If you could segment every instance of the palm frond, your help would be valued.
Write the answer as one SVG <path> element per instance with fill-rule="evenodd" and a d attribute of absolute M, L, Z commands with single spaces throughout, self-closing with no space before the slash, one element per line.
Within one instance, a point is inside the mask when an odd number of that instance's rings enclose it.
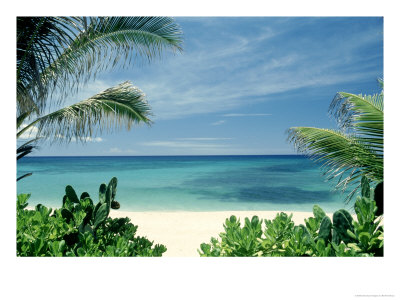
<path fill-rule="evenodd" d="M 161 55 L 164 50 L 169 49 L 176 51 L 182 51 L 182 31 L 172 18 L 164 17 L 104 17 L 99 18 L 28 18 L 35 20 L 22 22 L 17 26 L 22 28 L 28 23 L 30 30 L 19 30 L 23 33 L 18 35 L 21 42 L 17 66 L 18 70 L 17 77 L 20 112 L 24 112 L 27 108 L 23 106 L 33 101 L 37 101 L 38 106 L 42 112 L 46 103 L 45 98 L 56 90 L 61 98 L 76 91 L 89 80 L 94 78 L 98 72 L 108 70 L 117 66 L 126 67 L 138 57 L 144 57 L 150 60 Z M 31 41 L 33 36 L 35 36 L 33 45 Z M 57 100 L 57 104 L 62 102 Z"/>
<path fill-rule="evenodd" d="M 96 134 L 108 129 L 122 127 L 124 124 L 129 130 L 133 124 L 144 123 L 150 125 L 152 121 L 148 118 L 150 115 L 150 108 L 142 91 L 135 87 L 130 82 L 125 82 L 115 87 L 110 88 L 90 98 L 67 107 L 61 109 L 44 116 L 40 117 L 19 132 L 17 137 L 33 126 L 37 126 L 37 137 L 46 138 L 52 141 L 64 141 L 69 142 L 73 138 L 83 142 Z"/>
<path fill-rule="evenodd" d="M 31 153 L 34 149 L 39 148 L 35 144 L 39 139 L 40 138 L 35 138 L 30 140 L 29 140 L 23 144 L 18 147 L 16 152 L 17 154 L 17 160 Z"/>
<path fill-rule="evenodd" d="M 50 88 L 45 86 L 42 79 L 42 74 L 62 52 L 76 37 L 77 30 L 72 29 L 77 28 L 76 23 L 80 20 L 76 18 L 54 17 L 17 17 L 17 99 L 18 103 L 17 110 L 21 113 L 35 109 L 39 112 L 43 107 Z"/>
<path fill-rule="evenodd" d="M 359 140 L 356 136 L 342 133 L 344 132 L 327 129 L 322 129 L 310 127 L 296 127 L 288 129 L 288 140 L 292 143 L 298 151 L 307 155 L 318 163 L 321 163 L 324 170 L 329 179 L 337 178 L 339 182 L 336 187 L 344 189 L 347 188 L 348 184 L 354 181 L 364 174 L 368 179 L 378 181 L 383 179 L 383 159 L 379 156 L 366 144 Z M 342 176 L 346 176 L 343 181 Z"/>
<path fill-rule="evenodd" d="M 28 111 L 24 113 L 23 113 L 17 117 L 17 129 L 22 125 L 23 121 L 27 119 L 32 113 L 34 111 Z"/>
<path fill-rule="evenodd" d="M 35 147 L 33 146 L 25 146 L 27 147 L 20 148 L 18 152 L 17 150 L 17 160 L 18 160 L 27 155 L 31 153 Z"/>
<path fill-rule="evenodd" d="M 32 175 L 34 173 L 27 173 L 23 175 L 19 177 L 18 177 L 16 181 L 18 181 L 24 178 Z"/>
<path fill-rule="evenodd" d="M 17 161 L 23 157 L 29 154 L 35 149 L 38 147 L 35 145 L 31 145 L 37 141 L 37 138 L 36 138 L 26 142 L 22 145 L 18 147 L 16 152 L 17 156 Z M 17 178 L 17 182 L 18 181 L 24 178 L 32 175 L 32 173 L 27 173 Z"/>
<path fill-rule="evenodd" d="M 182 33 L 179 27 L 172 18 L 160 17 L 111 17 L 107 18 L 92 18 L 85 31 L 82 31 L 74 41 L 69 46 L 53 63 L 43 74 L 43 80 L 55 84 L 59 81 L 62 84 L 58 84 L 59 90 L 68 92 L 72 89 L 78 89 L 80 85 L 95 77 L 98 72 L 109 70 L 118 66 L 125 67 L 129 66 L 138 56 L 147 58 L 148 61 L 155 57 L 159 57 L 164 49 L 169 49 L 181 51 Z"/>
<path fill-rule="evenodd" d="M 337 94 L 330 106 L 330 111 L 333 116 L 337 118 L 340 127 L 345 130 L 352 132 L 358 136 L 361 141 L 369 145 L 369 147 L 375 151 L 377 155 L 383 158 L 383 136 L 384 132 L 383 93 L 369 96 L 356 95 L 342 92 Z"/>
<path fill-rule="evenodd" d="M 369 181 L 377 183 L 383 181 L 383 136 L 384 132 L 383 109 L 383 105 L 384 99 L 383 92 L 370 96 L 357 95 L 343 92 L 337 93 L 332 102 L 329 109 L 332 116 L 336 118 L 340 131 L 307 127 L 296 127 L 288 129 L 288 140 L 294 144 L 298 151 L 306 154 L 322 164 L 328 179 L 339 179 L 336 188 L 341 187 L 343 191 L 347 188 L 350 183 L 356 183 L 354 182 L 364 175 Z M 360 181 L 345 199 L 349 200 L 353 196 L 360 186 Z M 383 89 L 383 80 L 378 80 L 378 81 Z"/>

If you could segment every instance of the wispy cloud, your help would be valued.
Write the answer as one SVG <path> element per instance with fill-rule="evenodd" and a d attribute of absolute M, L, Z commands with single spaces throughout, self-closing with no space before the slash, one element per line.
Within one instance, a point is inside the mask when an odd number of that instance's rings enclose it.
<path fill-rule="evenodd" d="M 33 125 L 33 126 L 22 134 L 19 138 L 19 139 L 23 140 L 32 139 L 36 137 L 38 132 L 38 128 L 37 127 Z M 78 139 L 79 140 L 77 141 L 88 142 L 104 142 L 104 139 L 100 137 L 84 137 L 86 138 Z M 61 135 L 62 134 L 57 134 L 56 137 L 60 139 L 65 139 L 65 136 Z M 28 124 L 23 123 L 18 130 L 25 128 Z M 71 142 L 76 142 L 77 140 L 75 137 L 71 137 Z"/>
<path fill-rule="evenodd" d="M 315 27 L 314 20 L 310 23 L 306 19 L 300 22 L 294 18 L 275 20 L 261 18 L 258 22 L 265 22 L 264 26 L 254 27 L 250 35 L 234 30 L 224 33 L 224 26 L 239 25 L 231 20 L 221 21 L 204 19 L 203 26 L 201 18 L 195 21 L 208 34 L 203 36 L 190 35 L 192 48 L 187 49 L 183 55 L 178 55 L 158 66 L 159 70 L 156 74 L 138 76 L 137 84 L 147 95 L 156 119 L 174 119 L 199 114 L 219 113 L 258 103 L 277 99 L 277 95 L 303 88 L 328 86 L 339 83 L 346 83 L 373 78 L 377 76 L 374 71 L 362 69 L 369 58 L 359 55 L 359 50 L 379 41 L 380 36 L 375 29 L 367 29 L 363 31 L 346 31 L 346 40 L 357 40 L 357 43 L 350 43 L 343 48 L 343 36 L 329 34 L 322 39 L 313 40 L 300 34 L 294 35 L 288 32 L 296 30 L 296 26 L 303 25 L 305 30 L 309 30 L 309 26 Z"/>
<path fill-rule="evenodd" d="M 233 113 L 229 114 L 225 114 L 221 116 L 228 117 L 241 117 L 262 116 L 269 116 L 273 114 L 261 113 L 250 113 L 246 114 L 242 113 Z"/>
<path fill-rule="evenodd" d="M 214 141 L 227 140 L 231 140 L 234 138 L 227 138 L 211 137 L 197 137 L 195 138 L 177 138 L 174 140 L 180 140 L 197 141 Z"/>
<path fill-rule="evenodd" d="M 229 140 L 232 138 L 206 138 L 202 139 L 195 138 L 186 141 L 168 140 L 162 140 L 139 143 L 138 145 L 142 147 L 150 147 L 154 149 L 148 150 L 154 153 L 158 153 L 162 154 L 166 151 L 171 154 L 176 155 L 235 155 L 240 154 L 249 155 L 266 153 L 267 149 L 252 147 L 245 148 L 241 145 L 224 142 Z M 215 140 L 215 143 L 211 142 Z"/>
<path fill-rule="evenodd" d="M 121 149 L 117 147 L 112 147 L 114 148 L 110 148 L 107 152 L 107 153 L 116 154 L 136 154 L 139 153 L 135 150 L 129 149 Z"/>
<path fill-rule="evenodd" d="M 221 125 L 227 122 L 224 120 L 221 120 L 211 123 L 211 125 L 216 126 Z"/>
<path fill-rule="evenodd" d="M 104 142 L 105 140 L 103 138 L 99 137 L 94 137 L 96 138 L 90 137 L 83 137 L 81 138 L 71 137 L 71 142 L 78 142 L 76 141 L 83 142 Z M 67 138 L 63 135 L 59 134 L 55 136 L 60 139 L 64 139 Z"/>
<path fill-rule="evenodd" d="M 154 154 L 155 149 L 161 153 L 165 153 L 166 150 L 168 153 L 176 155 L 222 155 L 233 154 L 237 146 L 225 143 L 220 143 L 224 140 L 219 139 L 215 140 L 211 138 L 200 139 L 196 139 L 184 140 L 172 140 L 144 142 L 138 145 L 146 147 L 151 147 Z"/>
<path fill-rule="evenodd" d="M 225 144 L 220 144 L 200 143 L 189 142 L 179 141 L 153 141 L 151 142 L 146 142 L 140 143 L 140 145 L 145 146 L 163 147 L 182 148 L 224 148 L 229 146 Z"/>
<path fill-rule="evenodd" d="M 80 141 L 82 140 L 84 142 L 102 142 L 104 141 L 103 138 L 99 137 L 91 138 L 93 137 L 84 137 L 86 138 L 78 139 Z M 72 137 L 71 140 L 72 142 L 76 142 L 78 140 L 74 137 Z"/>

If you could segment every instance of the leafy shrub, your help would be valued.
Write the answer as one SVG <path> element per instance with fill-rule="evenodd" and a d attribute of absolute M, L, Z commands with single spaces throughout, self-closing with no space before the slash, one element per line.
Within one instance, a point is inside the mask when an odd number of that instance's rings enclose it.
<path fill-rule="evenodd" d="M 131 224 L 129 218 L 117 218 L 113 219 L 108 216 L 111 208 L 118 209 L 120 204 L 115 200 L 117 180 L 114 176 L 107 187 L 105 184 L 100 185 L 99 194 L 99 201 L 95 206 L 88 193 L 84 192 L 79 199 L 71 186 L 66 186 L 66 194 L 63 199 L 62 208 L 53 210 L 38 203 L 34 210 L 26 210 L 30 194 L 20 194 L 17 198 L 17 256 L 139 256 L 160 256 L 167 250 L 165 246 L 158 244 L 153 247 L 153 243 L 144 237 L 135 237 L 137 226 Z"/>
<path fill-rule="evenodd" d="M 244 227 L 234 215 L 226 220 L 224 226 L 225 232 L 219 234 L 220 240 L 213 237 L 209 243 L 202 243 L 198 251 L 201 257 L 238 256 L 369 256 L 383 256 L 383 226 L 379 226 L 383 216 L 378 216 L 378 211 L 367 181 L 363 181 L 363 193 L 357 197 L 354 208 L 357 216 L 357 221 L 353 219 L 349 212 L 343 209 L 337 211 L 333 214 L 332 221 L 318 205 L 313 206 L 313 217 L 305 219 L 305 225 L 295 225 L 292 219 L 292 215 L 288 215 L 284 212 L 278 213 L 274 219 L 264 221 L 255 216 L 250 220 L 246 217 Z"/>

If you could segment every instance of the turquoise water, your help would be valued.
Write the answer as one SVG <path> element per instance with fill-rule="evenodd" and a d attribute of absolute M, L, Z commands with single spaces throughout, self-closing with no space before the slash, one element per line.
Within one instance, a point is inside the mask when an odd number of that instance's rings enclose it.
<path fill-rule="evenodd" d="M 127 157 L 25 157 L 17 162 L 17 177 L 28 172 L 33 172 L 32 176 L 20 180 L 17 185 L 17 193 L 31 193 L 30 206 L 41 203 L 47 206 L 60 208 L 66 185 L 72 185 L 79 195 L 86 190 L 96 202 L 98 198 L 98 188 L 102 182 L 108 183 L 113 176 L 118 177 L 117 198 L 121 205 L 121 210 L 138 211 L 214 211 L 241 210 L 276 210 L 311 211 L 314 204 L 318 204 L 329 213 L 340 208 L 350 208 L 344 202 L 344 195 L 332 192 L 332 183 L 327 183 L 322 176 L 322 172 L 316 164 L 302 156 L 205 156 Z"/>

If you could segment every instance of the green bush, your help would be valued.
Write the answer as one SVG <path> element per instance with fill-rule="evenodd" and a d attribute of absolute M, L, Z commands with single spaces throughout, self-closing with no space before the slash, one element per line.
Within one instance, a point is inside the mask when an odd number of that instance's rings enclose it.
<path fill-rule="evenodd" d="M 343 209 L 336 211 L 333 215 L 332 221 L 319 206 L 315 205 L 313 209 L 313 217 L 305 219 L 305 225 L 295 225 L 292 219 L 292 215 L 288 215 L 284 212 L 278 213 L 274 219 L 264 221 L 255 216 L 250 220 L 246 217 L 244 227 L 234 215 L 226 220 L 224 226 L 225 232 L 219 234 L 220 239 L 212 237 L 210 243 L 202 243 L 198 252 L 203 257 L 238 256 L 340 256 L 383 256 L 383 226 L 379 226 L 383 216 L 377 216 L 377 208 L 369 187 L 365 186 L 368 182 L 363 182 L 364 187 L 362 195 L 357 197 L 354 208 L 357 216 L 357 221 L 353 219 L 349 212 Z"/>
<path fill-rule="evenodd" d="M 39 204 L 32 210 L 26 209 L 30 194 L 20 194 L 17 198 L 17 256 L 141 256 L 161 256 L 167 250 L 165 246 L 158 244 L 153 247 L 153 243 L 144 237 L 136 237 L 137 226 L 131 224 L 129 218 L 109 218 L 110 208 L 117 209 L 121 205 L 115 200 L 117 179 L 113 177 L 108 186 L 101 184 L 99 191 L 99 202 L 95 205 L 87 192 L 83 192 L 79 199 L 71 186 L 66 186 L 66 194 L 63 199 L 62 208 L 53 210 Z"/>

